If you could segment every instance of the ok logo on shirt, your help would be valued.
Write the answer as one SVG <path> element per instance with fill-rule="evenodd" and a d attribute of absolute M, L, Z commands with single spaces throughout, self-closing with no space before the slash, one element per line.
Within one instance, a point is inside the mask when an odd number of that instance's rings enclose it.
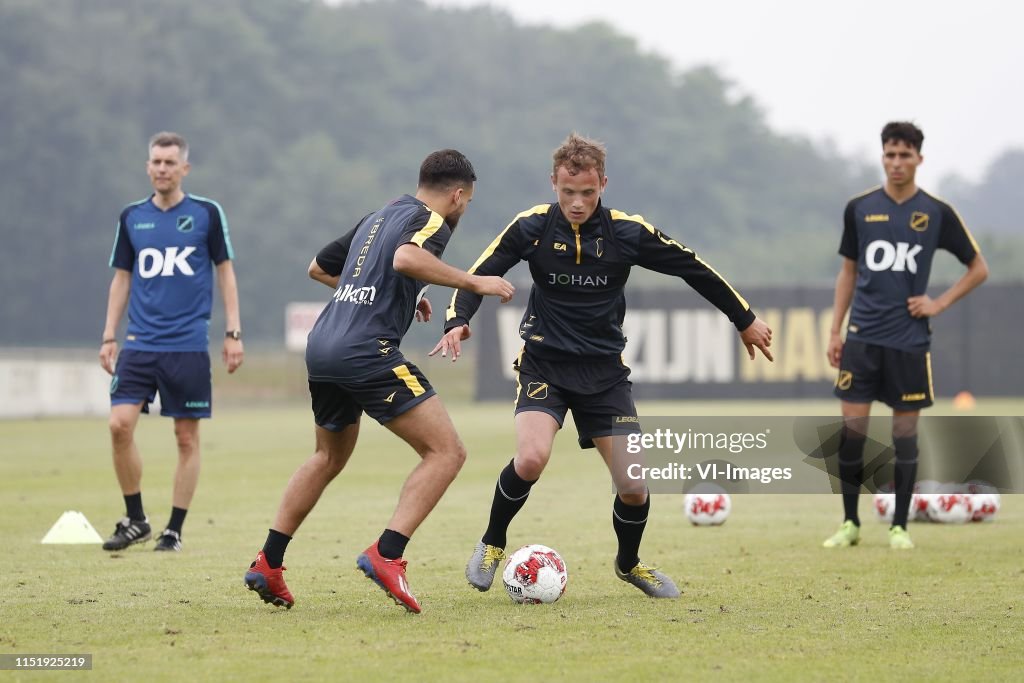
<path fill-rule="evenodd" d="M 897 272 L 908 271 L 913 274 L 917 273 L 916 256 L 923 250 L 921 245 L 911 245 L 906 242 L 899 242 L 895 245 L 885 240 L 876 240 L 868 244 L 865 253 L 866 266 L 873 271 L 891 270 Z"/>
<path fill-rule="evenodd" d="M 148 279 L 159 276 L 164 277 L 174 276 L 176 270 L 187 276 L 193 276 L 194 271 L 186 259 L 197 249 L 193 246 L 187 246 L 179 252 L 179 248 L 175 246 L 166 248 L 162 251 L 158 249 L 149 247 L 141 250 L 138 255 L 138 263 L 139 275 L 143 278 Z"/>

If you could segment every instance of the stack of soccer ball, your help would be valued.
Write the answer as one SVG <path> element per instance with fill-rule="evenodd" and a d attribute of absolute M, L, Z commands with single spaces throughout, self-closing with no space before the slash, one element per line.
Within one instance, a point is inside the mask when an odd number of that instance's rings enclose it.
<path fill-rule="evenodd" d="M 908 519 L 912 521 L 927 521 L 941 523 L 957 523 L 993 521 L 1000 508 L 1001 498 L 995 487 L 982 482 L 970 482 L 966 484 L 942 483 L 930 480 L 924 480 L 917 483 L 912 497 Z M 874 495 L 874 508 L 877 520 L 891 524 L 895 502 L 895 493 L 882 491 Z"/>

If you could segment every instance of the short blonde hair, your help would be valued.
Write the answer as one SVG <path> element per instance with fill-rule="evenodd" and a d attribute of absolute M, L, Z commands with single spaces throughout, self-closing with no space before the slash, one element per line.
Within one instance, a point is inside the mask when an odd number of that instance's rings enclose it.
<path fill-rule="evenodd" d="M 175 146 L 179 147 L 181 159 L 184 163 L 188 160 L 189 147 L 187 142 L 183 136 L 177 133 L 167 131 L 163 131 L 151 136 L 147 150 L 150 150 L 155 147 L 168 147 Z"/>

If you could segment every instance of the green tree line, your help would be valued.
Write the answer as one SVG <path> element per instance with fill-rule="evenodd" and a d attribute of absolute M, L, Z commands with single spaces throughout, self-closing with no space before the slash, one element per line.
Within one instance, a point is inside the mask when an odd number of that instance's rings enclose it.
<path fill-rule="evenodd" d="M 710 67 L 678 72 L 662 57 L 641 52 L 634 40 L 599 22 L 568 30 L 519 25 L 507 14 L 488 8 L 461 10 L 432 8 L 417 0 L 395 0 L 328 6 L 317 0 L 172 0 L 0 0 L 0 232 L 3 242 L 0 344 L 92 344 L 102 329 L 110 271 L 107 266 L 120 207 L 151 192 L 144 171 L 148 136 L 165 128 L 183 133 L 193 145 L 185 190 L 217 199 L 226 209 L 236 254 L 246 338 L 278 343 L 283 335 L 283 309 L 288 301 L 327 298 L 304 274 L 315 251 L 383 202 L 415 187 L 418 164 L 431 149 L 455 146 L 473 159 L 479 178 L 475 199 L 445 257 L 465 268 L 517 212 L 550 199 L 550 152 L 572 129 L 605 142 L 609 150 L 607 205 L 638 214 L 698 251 L 737 284 L 825 283 L 835 275 L 842 206 L 849 196 L 877 182 L 878 172 L 800 138 L 774 133 L 756 104 Z"/>

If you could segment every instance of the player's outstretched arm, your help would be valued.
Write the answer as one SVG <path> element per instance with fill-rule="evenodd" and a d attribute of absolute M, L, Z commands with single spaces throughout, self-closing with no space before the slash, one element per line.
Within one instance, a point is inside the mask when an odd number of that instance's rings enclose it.
<path fill-rule="evenodd" d="M 513 285 L 503 278 L 495 276 L 482 276 L 470 274 L 445 263 L 424 249 L 412 243 L 402 244 L 396 251 L 393 262 L 395 270 L 416 280 L 457 289 L 465 289 L 479 295 L 491 295 L 499 297 L 502 303 L 506 303 L 514 296 L 515 289 Z"/>
<path fill-rule="evenodd" d="M 226 330 L 241 330 L 239 301 L 237 281 L 231 260 L 224 260 L 216 266 L 218 285 L 221 292 L 224 308 Z M 243 363 L 244 350 L 242 340 L 225 336 L 222 352 L 222 359 L 226 366 L 229 373 L 233 373 Z"/>
<path fill-rule="evenodd" d="M 773 362 L 773 356 L 769 348 L 771 346 L 772 334 L 771 328 L 763 321 L 755 317 L 754 321 L 740 333 L 741 339 L 747 350 L 750 360 L 756 359 L 754 348 L 758 348 L 769 361 Z"/>
<path fill-rule="evenodd" d="M 110 374 L 114 373 L 115 363 L 118 349 L 117 336 L 117 330 L 128 301 L 131 284 L 131 272 L 120 268 L 116 268 L 109 288 L 106 318 L 99 355 L 101 367 Z"/>

